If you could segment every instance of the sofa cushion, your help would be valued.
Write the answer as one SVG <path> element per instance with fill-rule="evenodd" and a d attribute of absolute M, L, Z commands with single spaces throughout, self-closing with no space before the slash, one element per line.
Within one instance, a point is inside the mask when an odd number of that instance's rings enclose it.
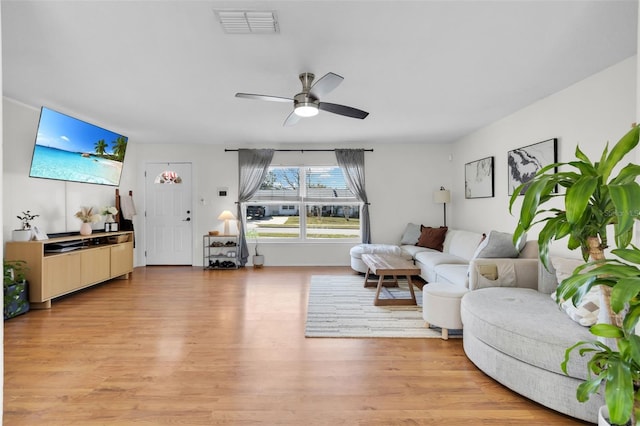
<path fill-rule="evenodd" d="M 443 282 L 447 282 L 455 285 L 459 287 L 468 288 L 468 264 L 440 264 L 435 267 L 436 281 Z"/>
<path fill-rule="evenodd" d="M 432 250 L 427 250 L 416 253 L 414 257 L 416 261 L 422 263 L 426 267 L 430 269 L 434 269 L 436 265 L 445 264 L 459 264 L 466 265 L 468 264 L 467 260 L 457 256 L 447 253 L 443 253 L 438 251 Z"/>
<path fill-rule="evenodd" d="M 416 255 L 421 252 L 429 251 L 434 252 L 438 252 L 435 250 L 431 249 L 414 245 L 402 245 L 401 248 L 402 252 L 413 258 L 415 258 Z"/>
<path fill-rule="evenodd" d="M 482 238 L 482 234 L 474 232 L 461 230 L 455 230 L 449 229 L 446 236 L 443 246 L 443 252 L 448 253 L 463 259 L 467 262 L 471 260 Z"/>
<path fill-rule="evenodd" d="M 421 226 L 421 233 L 417 243 L 418 246 L 424 247 L 440 251 L 441 253 L 443 250 L 443 245 L 447 232 L 448 228 L 446 227 L 434 228 Z"/>
<path fill-rule="evenodd" d="M 400 247 L 398 246 L 386 244 L 358 244 L 350 249 L 350 256 L 353 258 L 361 259 L 362 254 L 388 254 L 397 255 L 402 257 L 406 259 L 411 259 L 410 255 L 403 253 Z"/>
<path fill-rule="evenodd" d="M 544 294 L 532 289 L 510 288 L 487 288 L 469 292 L 463 298 L 461 304 L 461 314 L 464 328 L 486 344 L 521 361 L 563 375 L 560 367 L 566 349 L 581 340 L 594 340 L 589 330 L 570 320 L 566 316 L 550 298 L 548 294 Z M 571 357 L 568 366 L 570 376 L 584 380 L 587 374 L 586 357 L 582 357 L 576 352 Z"/>
<path fill-rule="evenodd" d="M 519 256 L 520 251 L 513 243 L 513 234 L 495 231 L 491 231 L 488 235 L 478 246 L 474 254 L 473 258 L 515 258 Z M 526 238 L 522 240 L 526 242 Z"/>
<path fill-rule="evenodd" d="M 401 238 L 400 243 L 402 245 L 413 245 L 417 244 L 420 237 L 422 225 L 412 223 L 408 223 L 405 228 L 404 232 Z"/>

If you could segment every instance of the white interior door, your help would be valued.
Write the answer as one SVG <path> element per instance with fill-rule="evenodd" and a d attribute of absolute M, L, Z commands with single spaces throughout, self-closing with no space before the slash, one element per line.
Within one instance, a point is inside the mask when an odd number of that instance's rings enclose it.
<path fill-rule="evenodd" d="M 145 174 L 146 203 L 145 220 L 146 241 L 145 252 L 147 265 L 193 265 L 193 243 L 192 220 L 193 216 L 192 191 L 192 163 L 147 163 Z"/>

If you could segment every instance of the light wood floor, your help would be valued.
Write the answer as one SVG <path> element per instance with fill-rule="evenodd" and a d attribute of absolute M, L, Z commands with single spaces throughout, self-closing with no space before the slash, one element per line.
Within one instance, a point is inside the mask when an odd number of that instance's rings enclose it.
<path fill-rule="evenodd" d="M 352 274 L 349 268 L 292 268 L 266 267 L 260 270 L 210 271 L 188 267 L 149 267 L 136 269 L 130 281 L 115 280 L 54 302 L 51 311 L 33 311 L 5 322 L 4 425 L 252 425 L 575 425 L 584 424 L 556 413 L 515 394 L 481 373 L 464 355 L 460 339 L 306 339 L 304 335 L 308 288 L 312 274 Z"/>

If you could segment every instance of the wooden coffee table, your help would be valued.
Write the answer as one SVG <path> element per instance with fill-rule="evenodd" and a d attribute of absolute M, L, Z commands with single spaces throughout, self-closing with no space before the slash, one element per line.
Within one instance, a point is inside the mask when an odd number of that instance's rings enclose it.
<path fill-rule="evenodd" d="M 420 274 L 420 268 L 416 267 L 412 262 L 395 255 L 373 254 L 362 254 L 362 261 L 369 267 L 365 277 L 364 287 L 373 287 L 377 281 L 369 279 L 369 274 L 372 273 L 378 276 L 376 294 L 374 300 L 374 305 L 378 306 L 399 305 L 417 305 L 411 276 Z M 411 296 L 411 299 L 380 299 L 379 297 L 382 286 L 389 286 L 390 281 L 385 281 L 385 276 L 392 276 L 393 280 L 390 286 L 398 286 L 397 276 L 406 276 Z"/>

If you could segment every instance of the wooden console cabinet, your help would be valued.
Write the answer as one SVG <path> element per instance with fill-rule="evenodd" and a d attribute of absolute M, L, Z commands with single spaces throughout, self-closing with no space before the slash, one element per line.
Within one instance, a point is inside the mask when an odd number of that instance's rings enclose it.
<path fill-rule="evenodd" d="M 29 286 L 29 298 L 32 309 L 47 309 L 51 307 L 51 299 L 61 296 L 86 287 L 118 277 L 128 278 L 133 269 L 133 232 L 125 231 L 124 232 L 94 233 L 88 236 L 75 235 L 48 239 L 43 241 L 7 242 L 5 249 L 5 260 L 25 260 L 29 269 L 26 274 Z"/>

